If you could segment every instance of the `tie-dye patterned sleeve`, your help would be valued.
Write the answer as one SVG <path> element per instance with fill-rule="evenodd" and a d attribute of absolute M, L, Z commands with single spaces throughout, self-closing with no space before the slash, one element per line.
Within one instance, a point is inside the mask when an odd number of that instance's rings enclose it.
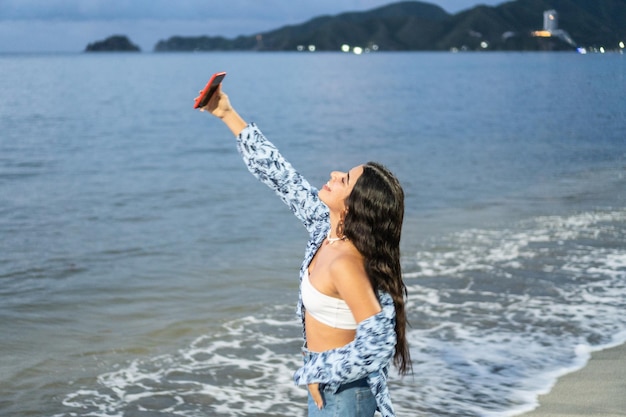
<path fill-rule="evenodd" d="M 318 190 L 310 185 L 308 181 L 292 167 L 290 163 L 282 156 L 274 144 L 267 140 L 255 124 L 251 123 L 243 129 L 237 138 L 237 147 L 248 169 L 254 176 L 272 189 L 302 222 L 312 236 L 328 221 L 328 208 L 318 199 Z"/>
<path fill-rule="evenodd" d="M 331 391 L 336 392 L 340 385 L 367 377 L 377 394 L 379 409 L 388 407 L 391 414 L 384 413 L 389 416 L 393 414 L 386 386 L 387 369 L 395 351 L 396 340 L 395 327 L 395 309 L 391 295 L 384 293 L 380 293 L 379 298 L 382 308 L 381 312 L 359 323 L 356 332 L 356 336 L 354 341 L 340 348 L 322 352 L 318 354 L 295 373 L 294 380 L 297 385 L 304 385 L 312 383 L 318 383 L 326 385 Z"/>

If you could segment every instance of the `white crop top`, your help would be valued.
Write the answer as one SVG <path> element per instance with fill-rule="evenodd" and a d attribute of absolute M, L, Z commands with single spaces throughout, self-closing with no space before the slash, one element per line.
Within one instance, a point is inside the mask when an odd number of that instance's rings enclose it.
<path fill-rule="evenodd" d="M 353 330 L 357 328 L 357 324 L 349 307 L 344 300 L 332 297 L 324 294 L 314 288 L 309 279 L 308 270 L 305 270 L 302 281 L 301 288 L 302 300 L 306 311 L 318 321 L 331 327 L 349 330 Z"/>

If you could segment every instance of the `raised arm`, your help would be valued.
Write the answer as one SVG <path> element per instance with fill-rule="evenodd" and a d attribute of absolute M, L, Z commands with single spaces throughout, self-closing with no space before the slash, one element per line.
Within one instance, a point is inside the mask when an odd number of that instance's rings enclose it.
<path fill-rule="evenodd" d="M 228 97 L 221 89 L 221 83 L 217 90 L 206 106 L 200 109 L 202 111 L 208 111 L 215 116 L 222 120 L 235 136 L 238 136 L 247 125 L 245 121 L 235 110 L 232 106 Z"/>
<path fill-rule="evenodd" d="M 247 124 L 243 118 L 236 112 L 230 103 L 228 96 L 221 90 L 221 85 L 207 105 L 202 110 L 208 111 L 222 120 L 237 138 L 237 147 L 249 171 L 258 179 L 271 188 L 302 222 L 311 235 L 315 232 L 321 222 L 328 222 L 328 208 L 319 200 L 317 192 L 302 175 L 298 173 L 271 142 L 267 140 L 255 124 Z"/>

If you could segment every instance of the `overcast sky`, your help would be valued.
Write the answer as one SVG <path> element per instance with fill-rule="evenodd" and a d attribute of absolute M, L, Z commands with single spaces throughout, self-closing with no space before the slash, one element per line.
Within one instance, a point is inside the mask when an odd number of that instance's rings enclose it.
<path fill-rule="evenodd" d="M 164 0 L 0 0 L 0 52 L 81 52 L 88 43 L 103 39 L 114 34 L 125 34 L 144 51 L 150 52 L 158 41 L 175 35 L 190 36 L 203 35 L 233 37 L 240 35 L 249 35 L 274 29 L 289 24 L 301 23 L 319 15 L 332 15 L 347 11 L 363 11 L 391 3 L 395 0 Z M 429 2 L 438 5 L 450 13 L 455 13 L 479 4 L 498 5 L 506 0 L 442 0 Z"/>

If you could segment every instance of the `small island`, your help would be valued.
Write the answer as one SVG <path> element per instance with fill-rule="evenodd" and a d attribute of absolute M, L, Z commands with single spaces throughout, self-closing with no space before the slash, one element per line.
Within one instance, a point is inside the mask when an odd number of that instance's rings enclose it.
<path fill-rule="evenodd" d="M 121 35 L 114 35 L 109 37 L 104 40 L 88 44 L 86 48 L 85 47 L 85 52 L 140 52 L 140 48 L 129 40 L 128 37 Z"/>

